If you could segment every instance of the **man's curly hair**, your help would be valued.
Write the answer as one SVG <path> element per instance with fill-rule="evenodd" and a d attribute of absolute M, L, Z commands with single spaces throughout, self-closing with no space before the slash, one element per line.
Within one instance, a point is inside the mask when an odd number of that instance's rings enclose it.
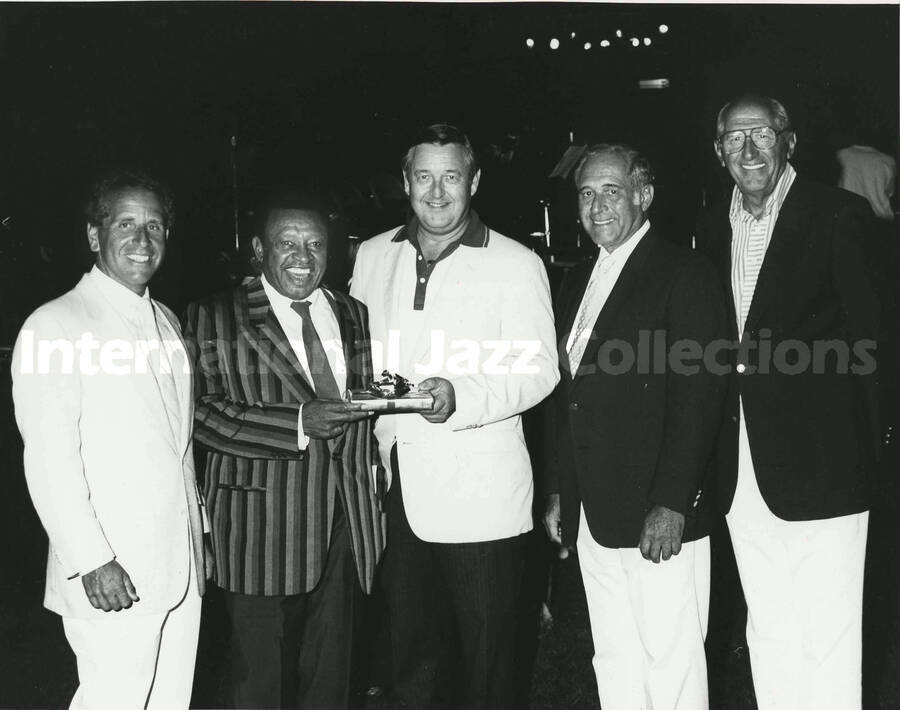
<path fill-rule="evenodd" d="M 174 197 L 170 189 L 159 180 L 147 173 L 136 170 L 116 170 L 104 175 L 92 185 L 85 208 L 85 217 L 90 225 L 99 226 L 109 217 L 111 210 L 109 202 L 112 195 L 127 189 L 139 189 L 154 193 L 161 203 L 166 228 L 171 228 L 175 219 L 175 206 Z"/>

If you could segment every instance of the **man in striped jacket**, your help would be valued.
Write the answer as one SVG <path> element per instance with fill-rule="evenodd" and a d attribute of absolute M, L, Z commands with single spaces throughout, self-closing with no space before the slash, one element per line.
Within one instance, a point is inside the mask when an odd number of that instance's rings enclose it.
<path fill-rule="evenodd" d="M 358 301 L 320 286 L 327 262 L 328 228 L 320 210 L 294 195 L 272 195 L 258 212 L 259 224 L 251 245 L 263 269 L 261 277 L 187 308 L 185 331 L 198 359 L 195 441 L 206 451 L 205 482 L 217 566 L 215 581 L 223 590 L 231 626 L 230 658 L 233 707 L 343 708 L 348 705 L 351 650 L 361 588 L 368 594 L 384 544 L 384 522 L 378 491 L 379 476 L 373 464 L 373 438 L 367 414 L 341 400 L 346 388 L 361 388 L 372 379 L 366 308 Z"/>

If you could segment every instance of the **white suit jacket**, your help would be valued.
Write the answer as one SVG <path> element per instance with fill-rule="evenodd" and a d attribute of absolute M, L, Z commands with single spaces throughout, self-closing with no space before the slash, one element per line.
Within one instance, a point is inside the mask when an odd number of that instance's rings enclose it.
<path fill-rule="evenodd" d="M 115 558 L 130 576 L 141 599 L 124 614 L 158 613 L 173 608 L 184 598 L 188 585 L 192 554 L 199 590 L 204 590 L 203 519 L 195 478 L 191 440 L 193 416 L 192 378 L 176 318 L 166 307 L 153 303 L 165 317 L 157 320 L 162 337 L 174 343 L 173 367 L 180 410 L 180 431 L 173 433 L 152 370 L 140 366 L 128 353 L 136 338 L 97 285 L 98 274 L 86 274 L 72 290 L 37 309 L 26 321 L 17 339 L 12 360 L 13 394 L 16 418 L 24 441 L 24 468 L 31 497 L 50 541 L 44 606 L 66 617 L 87 618 L 105 613 L 90 606 L 80 576 Z M 66 352 L 74 354 L 68 363 Z"/>
<path fill-rule="evenodd" d="M 399 228 L 362 242 L 355 261 L 351 294 L 368 306 L 375 374 L 387 368 L 417 383 L 431 376 L 444 377 L 454 384 L 457 411 L 443 424 L 431 424 L 418 414 L 381 415 L 374 426 L 383 464 L 389 469 L 391 447 L 396 441 L 405 509 L 413 532 L 423 540 L 448 543 L 486 541 L 514 536 L 531 530 L 533 483 L 531 467 L 519 415 L 545 398 L 559 381 L 551 300 L 546 272 L 540 258 L 516 242 L 490 230 L 486 247 L 478 248 L 462 245 L 435 267 L 428 284 L 424 311 L 413 312 L 416 251 L 408 241 L 392 242 Z"/>

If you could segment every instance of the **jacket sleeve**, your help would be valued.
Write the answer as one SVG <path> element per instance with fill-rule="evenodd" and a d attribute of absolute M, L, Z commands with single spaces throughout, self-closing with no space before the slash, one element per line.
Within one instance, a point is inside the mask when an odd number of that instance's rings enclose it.
<path fill-rule="evenodd" d="M 566 380 L 563 377 L 542 405 L 543 413 L 543 490 L 546 495 L 560 493 L 560 478 L 566 473 L 574 471 L 574 459 L 571 447 L 571 438 L 567 431 L 569 426 L 565 384 Z M 570 294 L 572 277 L 570 272 L 563 278 L 554 302 L 554 318 L 556 325 L 556 343 L 558 360 L 561 371 L 568 371 L 568 365 L 564 339 L 569 335 L 561 331 Z"/>
<path fill-rule="evenodd" d="M 853 353 L 851 368 L 860 387 L 868 414 L 874 457 L 880 459 L 884 429 L 894 423 L 896 415 L 898 322 L 894 290 L 891 285 L 892 269 L 891 247 L 882 241 L 886 238 L 876 227 L 874 214 L 864 200 L 854 200 L 835 213 L 832 243 L 833 284 L 843 311 Z"/>
<path fill-rule="evenodd" d="M 503 420 L 535 406 L 550 394 L 560 379 L 549 284 L 545 268 L 537 256 L 529 252 L 521 259 L 507 267 L 514 276 L 508 280 L 504 295 L 498 305 L 500 329 L 498 340 L 508 346 L 506 354 L 489 370 L 483 366 L 478 373 L 451 378 L 456 394 L 457 410 L 447 421 L 453 430 L 472 428 Z"/>
<path fill-rule="evenodd" d="M 298 447 L 298 433 L 299 402 L 270 403 L 257 401 L 251 402 L 245 401 L 237 390 L 238 384 L 246 377 L 264 377 L 262 373 L 246 373 L 247 361 L 243 357 L 235 333 L 217 332 L 216 323 L 224 323 L 228 319 L 215 312 L 216 305 L 195 303 L 188 307 L 184 320 L 184 338 L 195 362 L 195 441 L 208 449 L 230 455 L 248 458 L 275 459 L 300 458 L 303 454 Z"/>
<path fill-rule="evenodd" d="M 85 574 L 114 559 L 115 553 L 107 539 L 91 502 L 91 493 L 85 474 L 81 451 L 80 425 L 82 390 L 77 358 L 67 362 L 65 357 L 37 358 L 39 344 L 56 342 L 64 346 L 74 346 L 75 340 L 58 318 L 46 310 L 39 310 L 26 321 L 15 343 L 12 364 L 13 396 L 16 420 L 24 442 L 24 471 L 31 498 L 57 558 L 70 577 Z"/>
<path fill-rule="evenodd" d="M 692 505 L 709 459 L 724 411 L 728 368 L 725 361 L 727 347 L 724 299 L 720 284 L 712 267 L 705 258 L 695 256 L 686 263 L 674 282 L 667 306 L 666 318 L 669 358 L 666 376 L 666 404 L 663 435 L 655 473 L 648 498 L 650 502 L 686 514 Z"/>

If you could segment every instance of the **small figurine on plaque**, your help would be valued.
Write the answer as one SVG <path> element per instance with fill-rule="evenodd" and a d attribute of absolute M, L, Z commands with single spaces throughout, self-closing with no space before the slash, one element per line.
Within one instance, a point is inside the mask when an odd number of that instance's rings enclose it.
<path fill-rule="evenodd" d="M 376 411 L 386 413 L 413 412 L 430 411 L 434 404 L 434 398 L 430 393 L 414 390 L 411 383 L 401 376 L 385 370 L 381 373 L 381 378 L 372 382 L 366 390 L 347 390 L 346 397 L 348 402 L 361 404 L 363 411 Z"/>

